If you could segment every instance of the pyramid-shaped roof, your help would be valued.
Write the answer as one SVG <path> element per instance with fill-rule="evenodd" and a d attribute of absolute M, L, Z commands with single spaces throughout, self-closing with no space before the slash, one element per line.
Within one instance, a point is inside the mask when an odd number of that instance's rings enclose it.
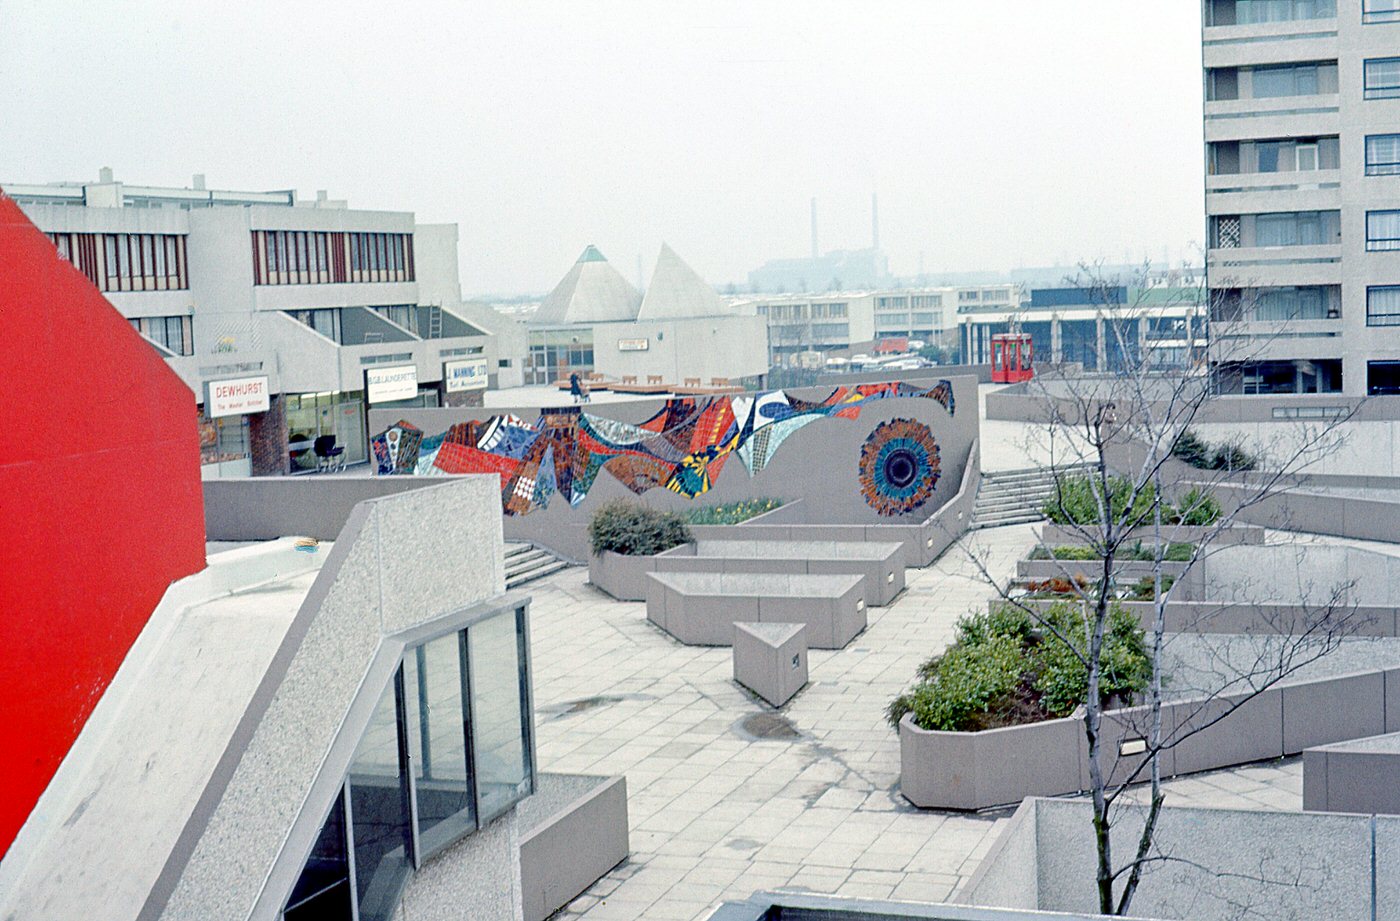
<path fill-rule="evenodd" d="M 642 296 L 606 259 L 595 246 L 589 244 L 569 271 L 542 302 L 532 322 L 539 324 L 551 324 L 626 321 L 636 319 Z"/>
<path fill-rule="evenodd" d="M 638 320 L 659 320 L 727 315 L 731 313 L 717 293 L 667 245 L 663 242 L 651 280 L 637 316 Z"/>

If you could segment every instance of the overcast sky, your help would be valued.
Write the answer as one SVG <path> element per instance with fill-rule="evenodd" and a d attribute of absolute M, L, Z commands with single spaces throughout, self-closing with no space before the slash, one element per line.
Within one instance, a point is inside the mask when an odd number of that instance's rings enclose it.
<path fill-rule="evenodd" d="M 460 224 L 462 285 L 466 293 L 547 291 L 588 243 L 595 243 L 630 280 L 643 254 L 648 274 L 662 239 L 716 285 L 739 280 L 766 259 L 808 254 L 810 197 L 817 197 L 822 249 L 869 246 L 871 191 L 879 191 L 882 243 L 897 274 L 940 271 L 1011 268 L 1090 258 L 1184 258 L 1202 237 L 1199 4 L 1087 0 L 871 2 L 521 2 L 145 2 L 0 0 L 0 183 L 92 178 L 104 164 L 133 184 L 185 185 L 200 171 L 214 188 L 326 190 L 358 207 L 415 210 L 420 221 Z"/>

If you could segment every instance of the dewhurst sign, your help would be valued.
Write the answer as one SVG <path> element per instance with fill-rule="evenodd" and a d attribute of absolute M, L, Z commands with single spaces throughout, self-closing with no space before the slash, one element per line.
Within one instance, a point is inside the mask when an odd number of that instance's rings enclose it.
<path fill-rule="evenodd" d="M 464 360 L 444 362 L 444 373 L 445 388 L 447 392 L 458 392 L 485 389 L 488 385 L 487 359 L 483 358 L 474 358 Z"/>
<path fill-rule="evenodd" d="M 206 412 L 209 418 L 265 412 L 270 408 L 269 379 L 265 376 L 207 382 Z"/>

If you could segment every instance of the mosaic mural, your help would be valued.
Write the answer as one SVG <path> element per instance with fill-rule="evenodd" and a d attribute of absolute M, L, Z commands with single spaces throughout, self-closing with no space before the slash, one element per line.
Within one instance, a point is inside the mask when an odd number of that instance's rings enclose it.
<path fill-rule="evenodd" d="M 584 413 L 578 406 L 547 411 L 533 422 L 509 414 L 453 425 L 446 433 L 430 437 L 402 420 L 371 440 L 377 473 L 429 475 L 495 473 L 501 478 L 504 513 L 520 515 L 546 506 L 556 494 L 573 507 L 582 503 L 600 472 L 605 470 L 637 495 L 658 487 L 692 498 L 708 491 L 730 457 L 736 455 L 751 475 L 762 470 L 786 438 L 802 427 L 824 418 L 857 419 L 864 405 L 877 400 L 901 397 L 932 399 L 953 415 L 955 408 L 951 383 L 945 380 L 930 388 L 917 388 L 901 382 L 838 387 L 822 401 L 806 401 L 779 390 L 750 396 L 670 399 L 657 414 L 637 425 Z"/>
<path fill-rule="evenodd" d="M 898 418 L 879 424 L 863 444 L 859 462 L 859 477 L 863 498 L 874 510 L 883 516 L 897 516 L 913 511 L 927 502 L 931 497 L 940 475 L 939 449 L 928 426 L 911 419 Z"/>

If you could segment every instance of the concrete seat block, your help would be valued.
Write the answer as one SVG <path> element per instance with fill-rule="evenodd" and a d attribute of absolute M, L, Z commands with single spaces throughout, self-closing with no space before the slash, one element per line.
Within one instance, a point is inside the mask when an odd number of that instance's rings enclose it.
<path fill-rule="evenodd" d="M 751 690 L 774 707 L 780 707 L 793 697 L 808 681 L 806 626 L 800 623 L 759 623 L 734 622 L 732 635 L 734 679 Z"/>

